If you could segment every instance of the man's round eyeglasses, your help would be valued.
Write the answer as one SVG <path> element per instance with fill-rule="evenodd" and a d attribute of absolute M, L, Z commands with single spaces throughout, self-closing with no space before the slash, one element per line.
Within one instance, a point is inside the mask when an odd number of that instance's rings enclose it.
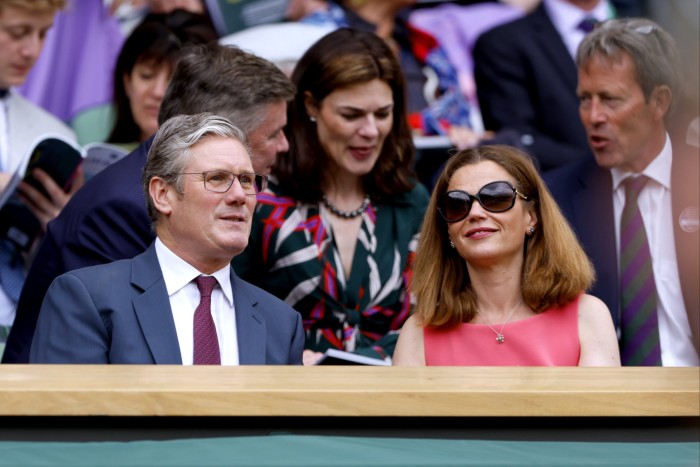
<path fill-rule="evenodd" d="M 230 189 L 235 179 L 237 179 L 241 187 L 246 195 L 254 195 L 263 191 L 267 187 L 268 178 L 266 175 L 251 173 L 246 173 L 236 174 L 225 171 L 204 171 L 206 172 L 188 173 L 181 173 L 178 175 L 197 175 L 201 176 L 206 190 L 219 193 L 225 193 Z"/>

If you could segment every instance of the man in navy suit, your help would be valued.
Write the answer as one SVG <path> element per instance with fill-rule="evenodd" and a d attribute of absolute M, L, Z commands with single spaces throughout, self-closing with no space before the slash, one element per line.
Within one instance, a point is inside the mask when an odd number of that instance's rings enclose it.
<path fill-rule="evenodd" d="M 700 346 L 700 233 L 700 150 L 670 138 L 667 123 L 673 109 L 681 100 L 680 59 L 672 37 L 653 22 L 644 19 L 609 20 L 583 39 L 577 53 L 579 110 L 594 156 L 547 173 L 544 177 L 595 266 L 598 280 L 591 293 L 602 299 L 610 309 L 621 336 L 625 340 L 621 317 L 620 254 L 622 241 L 619 226 L 626 200 L 625 186 L 628 180 L 644 176 L 647 180 L 638 197 L 638 204 L 649 246 L 656 298 L 650 306 L 657 316 L 660 363 L 666 366 L 697 366 Z"/>
<path fill-rule="evenodd" d="M 79 268 L 133 257 L 143 252 L 154 239 L 146 209 L 146 202 L 140 183 L 141 174 L 151 142 L 150 138 L 129 155 L 97 174 L 76 194 L 57 218 L 48 225 L 47 232 L 31 267 L 17 307 L 17 314 L 5 347 L 2 363 L 26 363 L 39 311 L 46 291 L 54 278 L 65 272 Z M 294 85 L 274 64 L 238 49 L 213 44 L 208 46 L 191 46 L 184 51 L 173 74 L 159 113 L 160 122 L 179 114 L 190 114 L 209 111 L 228 118 L 248 134 L 253 152 L 253 165 L 257 173 L 268 174 L 277 154 L 288 150 L 288 143 L 283 132 L 286 121 L 286 105 L 295 93 Z"/>
<path fill-rule="evenodd" d="M 247 246 L 257 194 L 265 188 L 267 177 L 254 171 L 247 139 L 243 131 L 224 118 L 209 113 L 175 116 L 164 123 L 156 134 L 143 173 L 143 189 L 148 199 L 148 210 L 157 238 L 146 251 L 132 259 L 75 270 L 59 276 L 50 286 L 41 309 L 30 353 L 30 363 L 197 364 L 301 364 L 304 341 L 300 314 L 282 301 L 237 277 L 230 266 L 231 260 Z M 210 290 L 198 282 L 210 282 Z"/>
<path fill-rule="evenodd" d="M 541 4 L 528 15 L 497 27 L 481 35 L 473 47 L 474 73 L 479 103 L 485 127 L 494 131 L 509 129 L 519 133 L 522 146 L 534 156 L 542 172 L 585 157 L 591 157 L 585 133 L 578 116 L 578 100 L 575 92 L 577 80 L 574 58 L 577 46 L 586 33 L 580 26 L 584 19 L 605 20 L 613 14 L 609 0 L 542 0 Z"/>

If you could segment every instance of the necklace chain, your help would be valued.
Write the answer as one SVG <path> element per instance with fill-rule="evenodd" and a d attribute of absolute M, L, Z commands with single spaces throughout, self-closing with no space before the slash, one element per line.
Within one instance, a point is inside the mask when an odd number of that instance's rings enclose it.
<path fill-rule="evenodd" d="M 325 194 L 323 196 L 323 201 L 327 208 L 334 214 L 338 216 L 343 218 L 348 219 L 356 217 L 360 215 L 366 211 L 370 203 L 370 198 L 368 194 L 365 198 L 362 203 L 357 209 L 350 211 L 343 211 L 334 206 Z"/>
<path fill-rule="evenodd" d="M 484 322 L 496 335 L 496 339 L 497 343 L 501 344 L 505 342 L 505 338 L 503 332 L 506 325 L 511 319 L 515 312 L 520 306 L 524 302 L 522 297 L 518 303 L 512 310 L 506 319 L 501 326 L 500 330 L 498 331 L 488 322 L 483 314 L 477 308 L 476 312 L 480 315 Z"/>

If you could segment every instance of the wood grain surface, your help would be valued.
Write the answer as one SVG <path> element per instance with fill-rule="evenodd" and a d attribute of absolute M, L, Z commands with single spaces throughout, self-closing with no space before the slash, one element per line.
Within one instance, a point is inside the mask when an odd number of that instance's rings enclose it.
<path fill-rule="evenodd" d="M 495 417 L 524 416 L 591 416 L 700 417 L 700 368 L 640 368 L 444 367 L 416 368 L 348 366 L 328 367 L 274 367 L 268 366 L 222 367 L 49 365 L 1 365 L 0 370 L 0 416 L 82 416 L 86 415 L 133 416 L 415 416 L 491 416 Z"/>

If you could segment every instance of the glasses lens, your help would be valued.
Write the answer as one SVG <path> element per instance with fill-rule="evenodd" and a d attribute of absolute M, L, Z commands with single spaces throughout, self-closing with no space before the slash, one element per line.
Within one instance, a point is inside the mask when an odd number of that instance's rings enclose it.
<path fill-rule="evenodd" d="M 256 193 L 259 193 L 265 190 L 267 183 L 268 178 L 264 175 L 255 174 L 255 187 Z"/>
<path fill-rule="evenodd" d="M 223 171 L 212 171 L 204 173 L 204 178 L 205 188 L 212 191 L 219 192 L 226 192 L 231 185 L 233 178 L 233 174 Z"/>
<path fill-rule="evenodd" d="M 491 212 L 502 212 L 508 210 L 513 207 L 515 198 L 515 189 L 509 184 L 502 181 L 487 184 L 481 188 L 477 196 L 480 203 L 485 209 Z"/>
<path fill-rule="evenodd" d="M 251 173 L 244 173 L 237 176 L 241 186 L 246 194 L 256 194 L 261 192 L 265 189 L 267 181 L 267 177 L 263 175 Z"/>
<path fill-rule="evenodd" d="M 226 193 L 231 187 L 235 178 L 237 178 L 241 187 L 245 194 L 252 195 L 262 192 L 266 188 L 267 182 L 267 176 L 251 173 L 243 173 L 238 175 L 225 171 L 212 171 L 204 173 L 204 177 L 205 189 L 220 193 Z"/>
<path fill-rule="evenodd" d="M 244 173 L 239 175 L 238 174 L 238 179 L 241 186 L 244 191 L 249 194 L 253 193 L 257 193 L 257 189 L 256 180 L 255 174 Z"/>
<path fill-rule="evenodd" d="M 446 193 L 442 196 L 441 205 L 438 210 L 447 222 L 456 222 L 465 218 L 470 211 L 473 199 L 470 195 L 462 191 L 451 191 Z"/>

